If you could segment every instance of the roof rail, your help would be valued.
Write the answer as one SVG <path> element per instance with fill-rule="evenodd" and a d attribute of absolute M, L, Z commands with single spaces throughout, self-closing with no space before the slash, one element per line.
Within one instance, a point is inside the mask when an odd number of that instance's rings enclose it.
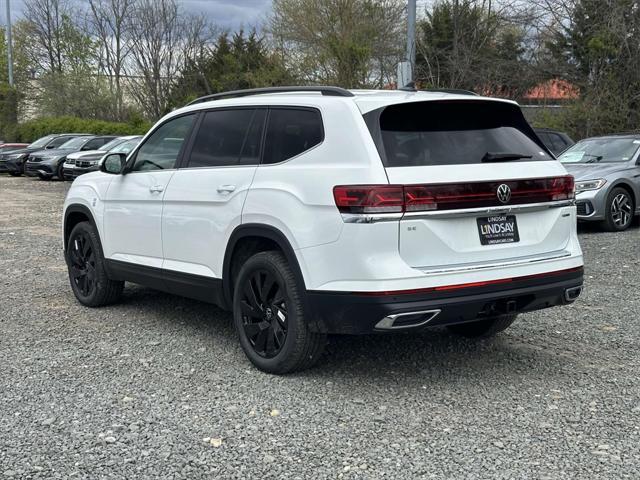
<path fill-rule="evenodd" d="M 301 92 L 318 92 L 325 96 L 353 97 L 355 95 L 344 88 L 329 86 L 279 86 L 275 87 L 256 88 L 223 92 L 204 96 L 196 99 L 188 103 L 187 106 L 208 101 L 218 100 L 228 98 L 234 98 L 254 95 L 274 93 Z"/>
<path fill-rule="evenodd" d="M 421 89 L 417 89 L 414 82 L 411 82 L 405 86 L 397 89 L 397 90 L 412 92 L 417 92 L 421 91 L 425 92 L 446 93 L 464 95 L 469 95 L 478 96 L 478 94 L 474 92 L 469 90 L 459 89 L 441 88 Z"/>
<path fill-rule="evenodd" d="M 448 93 L 452 94 L 467 95 L 477 96 L 479 95 L 475 92 L 469 90 L 461 89 L 437 88 L 439 89 L 428 89 L 423 91 L 434 92 Z"/>

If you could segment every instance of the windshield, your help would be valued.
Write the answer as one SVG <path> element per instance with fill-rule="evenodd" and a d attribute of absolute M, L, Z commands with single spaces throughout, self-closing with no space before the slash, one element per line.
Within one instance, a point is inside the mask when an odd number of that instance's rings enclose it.
<path fill-rule="evenodd" d="M 553 160 L 552 156 L 533 140 L 533 133 L 516 106 L 494 102 L 418 102 L 392 105 L 385 108 L 379 115 L 379 121 L 372 117 L 376 112 L 365 114 L 365 119 L 380 150 L 386 167 L 400 167 L 467 164 L 476 164 L 489 161 L 528 161 Z"/>
<path fill-rule="evenodd" d="M 59 148 L 62 149 L 79 149 L 88 141 L 93 137 L 89 137 L 85 136 L 86 137 L 77 137 L 62 144 Z"/>
<path fill-rule="evenodd" d="M 129 140 L 119 145 L 110 152 L 112 153 L 123 153 L 127 154 L 140 142 L 140 138 L 135 138 L 137 139 Z"/>
<path fill-rule="evenodd" d="M 54 136 L 53 135 L 49 135 L 41 138 L 32 143 L 27 147 L 29 148 L 40 148 L 45 147 Z"/>
<path fill-rule="evenodd" d="M 581 163 L 606 163 L 625 162 L 632 159 L 640 146 L 640 139 L 627 137 L 625 138 L 600 138 L 584 140 L 579 142 L 564 152 L 559 158 L 561 162 L 566 164 Z"/>
<path fill-rule="evenodd" d="M 104 151 L 109 151 L 116 147 L 125 141 L 124 139 L 120 138 L 115 138 L 107 143 L 100 147 L 99 150 Z"/>

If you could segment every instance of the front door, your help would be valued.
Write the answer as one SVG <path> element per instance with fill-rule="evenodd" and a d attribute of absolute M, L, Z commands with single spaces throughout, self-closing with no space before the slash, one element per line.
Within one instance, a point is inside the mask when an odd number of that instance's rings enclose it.
<path fill-rule="evenodd" d="M 114 178 L 110 185 L 105 200 L 104 221 L 105 239 L 104 250 L 105 258 L 150 267 L 161 268 L 163 255 L 161 224 L 162 212 L 162 201 L 168 184 L 175 171 L 176 166 L 192 128 L 196 114 L 190 114 L 168 120 L 147 137 L 129 160 L 125 173 Z"/>

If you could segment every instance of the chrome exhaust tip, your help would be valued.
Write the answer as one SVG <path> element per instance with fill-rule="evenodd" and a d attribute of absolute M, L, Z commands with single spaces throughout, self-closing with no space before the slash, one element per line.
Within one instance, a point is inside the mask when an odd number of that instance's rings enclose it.
<path fill-rule="evenodd" d="M 442 311 L 439 309 L 431 310 L 410 312 L 388 315 L 381 320 L 375 325 L 375 329 L 380 330 L 396 330 L 414 328 L 426 325 L 438 315 Z"/>
<path fill-rule="evenodd" d="M 580 287 L 575 287 L 569 288 L 565 290 L 565 300 L 568 302 L 572 302 L 574 301 L 581 295 L 583 288 L 582 286 L 578 286 Z"/>

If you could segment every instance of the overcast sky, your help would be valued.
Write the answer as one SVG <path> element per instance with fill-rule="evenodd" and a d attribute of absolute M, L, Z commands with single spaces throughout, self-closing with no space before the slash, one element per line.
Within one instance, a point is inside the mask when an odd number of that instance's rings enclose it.
<path fill-rule="evenodd" d="M 208 16 L 214 23 L 224 28 L 234 30 L 242 26 L 249 27 L 260 23 L 271 6 L 271 0 L 176 0 L 183 6 L 186 11 L 194 13 L 201 13 Z M 12 20 L 15 20 L 21 16 L 23 0 L 11 0 Z M 6 0 L 0 0 L 0 16 L 2 24 L 6 24 L 5 3 Z M 80 4 L 87 0 L 73 0 Z"/>
<path fill-rule="evenodd" d="M 194 13 L 201 13 L 208 16 L 214 23 L 225 29 L 235 30 L 242 26 L 247 27 L 257 26 L 265 17 L 271 7 L 271 0 L 176 0 L 183 6 L 186 11 Z M 22 10 L 23 0 L 11 0 L 12 20 L 20 17 Z M 432 4 L 434 0 L 417 0 L 418 8 L 418 17 L 422 16 L 426 6 Z M 4 26 L 6 22 L 5 13 L 5 0 L 0 0 L 0 21 Z M 86 3 L 86 0 L 72 0 L 79 4 Z"/>

